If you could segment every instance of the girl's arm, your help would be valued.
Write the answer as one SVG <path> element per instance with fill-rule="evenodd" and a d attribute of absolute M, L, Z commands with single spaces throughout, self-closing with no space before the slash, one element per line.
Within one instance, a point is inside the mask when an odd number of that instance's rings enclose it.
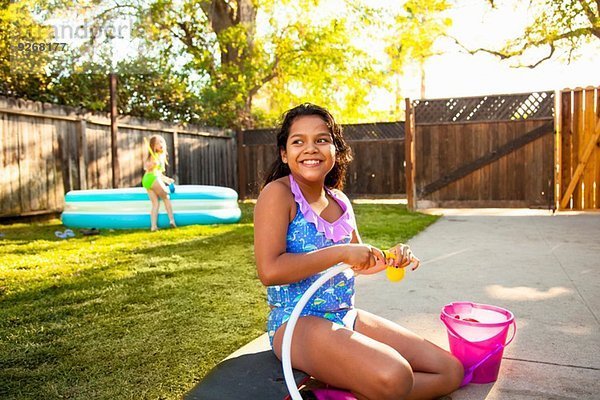
<path fill-rule="evenodd" d="M 375 274 L 384 270 L 387 266 L 383 254 L 381 254 L 381 250 L 378 249 L 378 252 L 376 256 L 376 261 L 375 265 L 369 268 L 363 269 L 355 269 L 355 272 L 362 275 L 368 275 Z M 362 239 L 361 239 L 357 229 L 355 229 L 351 243 L 362 243 Z"/>
<path fill-rule="evenodd" d="M 358 274 L 365 275 L 369 275 L 378 273 L 385 269 L 386 267 L 385 259 L 381 251 L 382 250 L 377 249 L 374 253 L 376 257 L 376 261 L 375 265 L 369 268 L 363 269 L 354 269 Z M 359 233 L 353 209 L 352 210 L 352 218 L 354 219 L 354 223 L 356 227 L 353 233 L 351 243 L 361 244 L 363 243 Z M 351 207 L 351 203 L 344 193 L 340 191 L 336 191 L 336 194 L 340 197 L 344 198 L 347 204 Z"/>
<path fill-rule="evenodd" d="M 420 260 L 413 255 L 410 246 L 400 243 L 388 250 L 396 255 L 395 259 L 390 260 L 386 260 L 382 254 L 376 252 L 377 260 L 376 264 L 373 267 L 361 270 L 359 269 L 354 269 L 360 274 L 365 275 L 369 275 L 381 272 L 387 268 L 388 264 L 403 268 L 411 264 L 413 264 L 412 270 L 415 270 L 420 265 Z M 352 238 L 351 243 L 363 243 L 358 230 L 356 227 Z M 336 191 L 336 195 L 345 199 L 346 204 L 352 205 L 349 200 L 342 191 Z M 352 215 L 354 219 L 354 214 L 352 209 Z M 356 221 L 355 222 L 355 226 L 357 226 Z"/>
<path fill-rule="evenodd" d="M 286 253 L 286 238 L 289 222 L 293 217 L 292 212 L 295 208 L 293 196 L 288 186 L 280 181 L 274 181 L 267 185 L 260 194 L 254 211 L 254 246 L 258 275 L 261 282 L 265 285 L 287 284 L 301 280 L 324 270 L 342 261 L 359 269 L 369 268 L 375 265 L 375 259 L 372 255 L 370 246 L 359 244 L 348 244 L 336 245 L 305 253 Z"/>

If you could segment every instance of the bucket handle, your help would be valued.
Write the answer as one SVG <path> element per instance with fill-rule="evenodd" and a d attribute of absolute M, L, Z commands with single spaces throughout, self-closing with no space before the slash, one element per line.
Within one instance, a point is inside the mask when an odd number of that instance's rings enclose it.
<path fill-rule="evenodd" d="M 498 345 L 493 349 L 491 350 L 485 355 L 477 362 L 470 366 L 464 369 L 464 374 L 463 379 L 460 385 L 462 387 L 468 384 L 472 381 L 474 372 L 477 368 L 487 361 L 490 358 L 500 351 L 505 348 L 506 345 Z"/>
<path fill-rule="evenodd" d="M 455 331 L 446 320 L 447 317 L 443 314 L 440 314 L 440 318 L 446 327 L 453 335 L 457 337 L 463 341 L 467 342 L 474 346 L 479 347 L 474 343 L 467 340 Z M 517 331 L 516 322 L 513 318 L 513 320 L 510 325 L 512 325 L 513 329 L 513 333 L 510 339 L 501 346 L 505 347 L 509 345 L 513 340 L 516 335 L 516 329 Z"/>

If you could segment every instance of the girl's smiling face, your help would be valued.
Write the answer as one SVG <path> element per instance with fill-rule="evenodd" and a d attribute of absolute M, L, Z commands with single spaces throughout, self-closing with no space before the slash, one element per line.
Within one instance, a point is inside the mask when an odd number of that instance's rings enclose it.
<path fill-rule="evenodd" d="M 299 116 L 291 124 L 285 150 L 281 150 L 281 158 L 289 167 L 294 176 L 309 182 L 324 181 L 326 176 L 332 169 L 335 163 L 335 157 L 336 153 L 335 148 L 330 130 L 326 123 L 320 116 L 314 115 Z"/>

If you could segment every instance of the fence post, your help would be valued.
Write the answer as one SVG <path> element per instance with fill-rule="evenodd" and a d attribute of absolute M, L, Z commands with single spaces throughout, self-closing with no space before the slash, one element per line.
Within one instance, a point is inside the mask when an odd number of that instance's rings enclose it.
<path fill-rule="evenodd" d="M 109 76 L 110 100 L 110 113 L 111 123 L 110 127 L 111 133 L 111 145 L 112 167 L 112 184 L 113 188 L 117 188 L 120 183 L 120 171 L 118 157 L 118 149 L 117 126 L 117 75 L 114 73 L 110 73 Z"/>
<path fill-rule="evenodd" d="M 407 208 L 412 211 L 416 209 L 416 202 L 415 161 L 414 140 L 415 130 L 414 111 L 412 107 L 410 99 L 406 97 L 405 102 L 406 106 L 405 117 L 405 172 L 407 201 Z"/>
<path fill-rule="evenodd" d="M 237 160 L 238 184 L 238 189 L 239 199 L 246 199 L 246 169 L 244 149 L 244 130 L 240 129 L 236 131 Z"/>
<path fill-rule="evenodd" d="M 86 120 L 82 118 L 79 122 L 77 126 L 77 140 L 78 162 L 78 167 L 79 189 L 83 190 L 87 189 L 87 175 L 86 158 L 85 154 L 87 150 L 86 135 Z"/>
<path fill-rule="evenodd" d="M 554 153 L 554 201 L 553 210 L 559 209 L 562 189 L 561 179 L 562 179 L 562 124 L 563 113 L 562 106 L 562 90 L 556 90 L 554 100 L 554 128 L 555 132 Z"/>
<path fill-rule="evenodd" d="M 178 173 L 179 168 L 178 167 L 178 132 L 176 128 L 175 128 L 173 132 L 173 158 L 172 162 L 173 168 L 173 178 L 177 184 L 179 184 Z"/>

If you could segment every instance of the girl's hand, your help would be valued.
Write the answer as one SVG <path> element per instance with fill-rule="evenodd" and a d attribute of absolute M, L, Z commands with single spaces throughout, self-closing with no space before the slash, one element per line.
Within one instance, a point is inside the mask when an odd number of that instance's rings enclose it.
<path fill-rule="evenodd" d="M 387 265 L 402 268 L 404 268 L 412 264 L 411 268 L 414 272 L 420 265 L 420 260 L 414 256 L 409 246 L 404 244 L 399 243 L 392 248 L 388 251 L 396 256 L 393 258 L 389 257 L 386 261 Z"/>
<path fill-rule="evenodd" d="M 373 246 L 362 244 L 348 244 L 345 253 L 345 259 L 342 261 L 352 266 L 352 269 L 356 272 L 363 271 L 374 267 L 378 264 L 378 260 L 384 260 L 385 258 L 381 250 Z"/>

